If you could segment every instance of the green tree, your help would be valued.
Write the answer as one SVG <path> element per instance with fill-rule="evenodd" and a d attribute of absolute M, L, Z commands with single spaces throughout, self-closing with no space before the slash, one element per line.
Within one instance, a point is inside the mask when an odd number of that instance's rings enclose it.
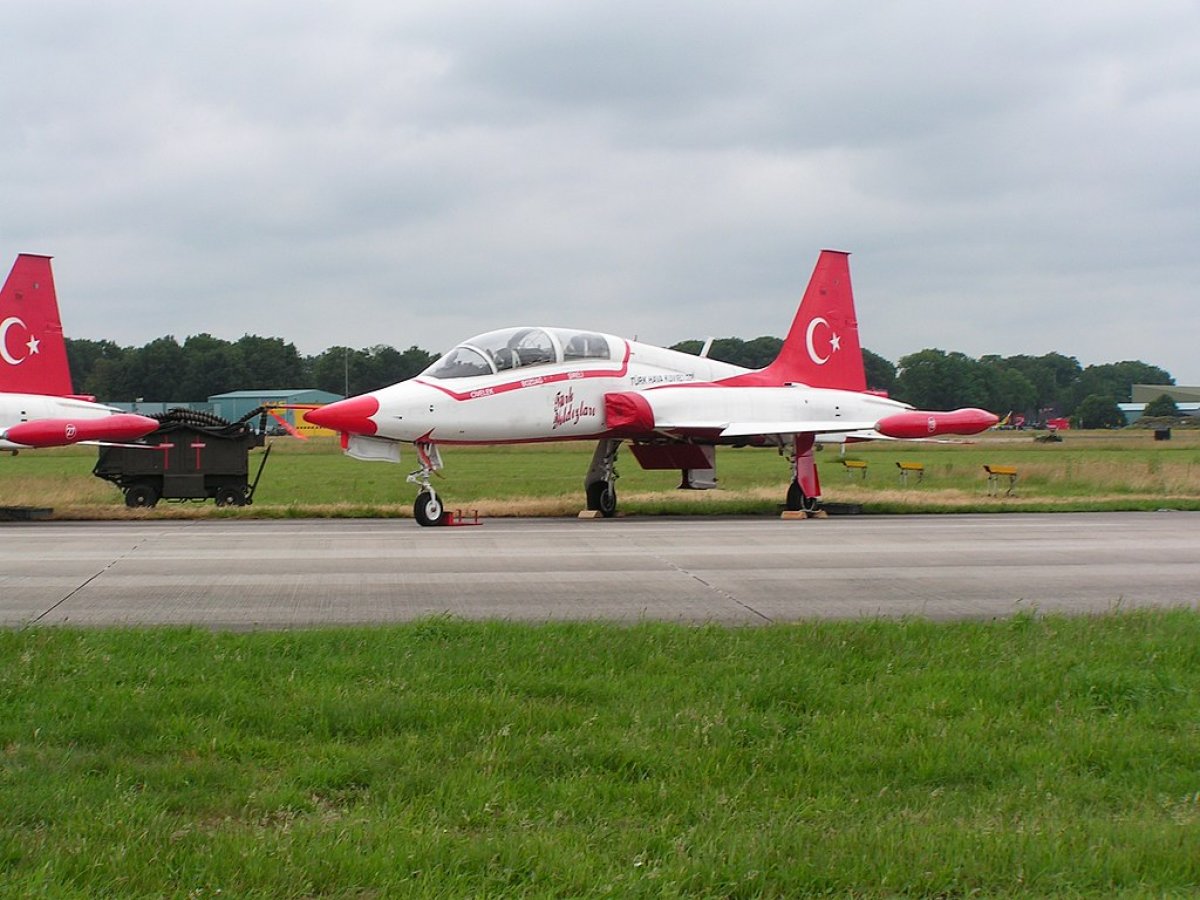
<path fill-rule="evenodd" d="M 338 394 L 351 395 L 357 391 L 351 387 L 366 382 L 363 363 L 360 352 L 344 346 L 333 346 L 311 360 L 311 380 L 316 388 Z"/>
<path fill-rule="evenodd" d="M 1163 393 L 1156 397 L 1146 404 L 1142 414 L 1143 417 L 1179 417 L 1180 411 L 1174 399 L 1169 394 Z"/>
<path fill-rule="evenodd" d="M 777 358 L 782 348 L 783 340 L 777 337 L 761 336 L 744 343 L 742 355 L 742 361 L 736 364 L 752 369 L 759 369 L 767 366 Z"/>
<path fill-rule="evenodd" d="M 1070 393 L 1075 405 L 1069 409 L 1077 409 L 1082 400 L 1091 395 L 1105 396 L 1127 401 L 1132 397 L 1132 384 L 1148 384 L 1171 385 L 1175 383 L 1173 377 L 1163 369 L 1140 361 L 1123 361 L 1114 363 L 1089 366 L 1084 369 Z"/>
<path fill-rule="evenodd" d="M 126 386 L 119 381 L 128 351 L 109 340 L 98 341 L 66 338 L 65 341 L 73 389 L 80 394 L 90 395 L 106 400 L 116 400 L 127 395 Z"/>
<path fill-rule="evenodd" d="M 1009 365 L 1008 361 L 998 356 L 984 356 L 980 361 L 982 378 L 985 389 L 984 407 L 1001 415 L 1011 411 L 1022 412 L 1034 408 L 1037 389 L 1030 380 L 1019 368 Z"/>
<path fill-rule="evenodd" d="M 242 389 L 296 388 L 301 386 L 305 375 L 305 366 L 294 344 L 285 342 L 280 338 L 266 338 L 254 335 L 245 335 L 233 344 L 236 355 L 239 378 L 242 382 Z"/>
<path fill-rule="evenodd" d="M 1034 388 L 1033 400 L 1028 407 L 1012 407 L 1021 411 L 1033 413 L 1039 419 L 1041 411 L 1049 409 L 1060 410 L 1066 408 L 1071 401 L 1071 393 L 1082 371 L 1081 365 L 1075 358 L 1052 352 L 1039 357 L 1020 355 L 1003 358 L 1003 362 L 1009 367 L 1018 371 L 1027 378 Z"/>
<path fill-rule="evenodd" d="M 895 387 L 896 375 L 896 366 L 883 357 L 865 348 L 862 351 L 867 386 L 869 390 L 882 391 L 890 394 Z"/>
<path fill-rule="evenodd" d="M 380 387 L 411 378 L 423 371 L 436 361 L 438 356 L 414 345 L 402 352 L 397 352 L 394 348 L 386 347 L 387 354 L 381 353 L 378 375 L 380 382 Z"/>
<path fill-rule="evenodd" d="M 767 366 L 777 357 L 782 346 L 782 339 L 763 335 L 748 342 L 736 337 L 714 339 L 707 358 L 751 369 L 758 369 Z M 669 349 L 697 356 L 703 348 L 703 342 L 699 340 L 686 340 L 673 345 Z"/>
<path fill-rule="evenodd" d="M 692 355 L 699 355 L 703 347 L 703 342 L 699 340 L 685 340 L 670 346 L 668 349 L 675 351 Z"/>
<path fill-rule="evenodd" d="M 125 376 L 129 399 L 141 398 L 150 402 L 165 402 L 190 399 L 180 395 L 179 391 L 183 374 L 183 349 L 174 336 L 168 335 L 150 342 L 142 347 L 131 350 L 126 359 Z"/>
<path fill-rule="evenodd" d="M 182 370 L 179 382 L 177 400 L 198 400 L 205 399 L 212 395 L 237 390 L 243 382 L 239 356 L 231 343 L 208 334 L 188 336 L 182 347 Z"/>
<path fill-rule="evenodd" d="M 900 399 L 922 409 L 952 409 L 964 406 L 986 406 L 988 398 L 983 365 L 959 352 L 946 352 L 939 349 L 926 349 L 900 359 L 894 394 Z"/>
<path fill-rule="evenodd" d="M 1093 394 L 1086 397 L 1080 404 L 1071 420 L 1076 427 L 1083 428 L 1108 428 L 1125 426 L 1126 422 L 1116 400 L 1110 396 Z"/>

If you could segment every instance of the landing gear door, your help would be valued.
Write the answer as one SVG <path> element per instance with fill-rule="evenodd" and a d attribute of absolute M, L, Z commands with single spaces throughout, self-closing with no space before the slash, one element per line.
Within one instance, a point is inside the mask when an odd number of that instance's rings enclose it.
<path fill-rule="evenodd" d="M 344 453 L 353 458 L 364 461 L 381 461 L 395 463 L 399 463 L 401 459 L 400 444 L 396 442 L 374 437 L 358 435 L 349 435 Z"/>

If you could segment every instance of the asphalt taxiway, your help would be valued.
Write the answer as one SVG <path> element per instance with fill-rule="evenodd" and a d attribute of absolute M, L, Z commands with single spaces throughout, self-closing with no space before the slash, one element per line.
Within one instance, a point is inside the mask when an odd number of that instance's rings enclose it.
<path fill-rule="evenodd" d="M 218 628 L 285 628 L 391 622 L 442 614 L 472 619 L 666 621 L 755 624 L 809 618 L 918 616 L 938 619 L 1002 617 L 1023 609 L 1084 614 L 1138 606 L 1200 606 L 1200 512 L 855 517 L 802 521 L 748 518 L 493 519 L 477 527 L 421 528 L 410 520 L 223 520 L 0 524 L 0 626 L 194 625 Z"/>

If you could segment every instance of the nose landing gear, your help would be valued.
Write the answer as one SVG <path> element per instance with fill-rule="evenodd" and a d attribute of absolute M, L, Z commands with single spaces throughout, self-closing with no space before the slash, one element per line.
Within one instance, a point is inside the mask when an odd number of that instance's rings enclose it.
<path fill-rule="evenodd" d="M 418 495 L 414 505 L 414 517 L 419 525 L 426 526 L 442 525 L 446 523 L 449 515 L 442 505 L 440 498 L 431 490 L 427 491 L 422 490 Z"/>
<path fill-rule="evenodd" d="M 414 445 L 421 466 L 408 475 L 406 481 L 419 485 L 420 489 L 414 505 L 414 517 L 421 526 L 446 525 L 450 517 L 432 486 L 430 476 L 442 468 L 442 461 L 438 449 L 435 444 L 427 442 L 419 442 Z"/>

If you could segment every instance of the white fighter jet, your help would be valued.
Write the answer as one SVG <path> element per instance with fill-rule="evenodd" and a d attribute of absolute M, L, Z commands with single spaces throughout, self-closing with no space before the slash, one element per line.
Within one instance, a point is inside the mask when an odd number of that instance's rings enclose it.
<path fill-rule="evenodd" d="M 596 439 L 597 447 L 584 481 L 587 508 L 610 518 L 617 510 L 615 455 L 625 441 L 642 468 L 681 470 L 683 488 L 703 489 L 716 486 L 716 445 L 772 447 L 789 457 L 791 469 L 786 508 L 812 511 L 819 504 L 820 488 L 813 453 L 816 441 L 931 438 L 943 434 L 971 435 L 993 426 L 999 417 L 978 408 L 929 413 L 867 390 L 846 252 L 824 250 L 820 256 L 778 358 L 764 369 L 754 370 L 591 331 L 566 328 L 522 326 L 488 332 L 461 342 L 416 378 L 340 401 L 307 413 L 308 421 L 341 433 L 344 452 L 358 459 L 400 462 L 400 445 L 413 444 L 419 467 L 407 477 L 420 488 L 413 511 L 420 525 L 445 524 L 449 517 L 429 477 L 442 466 L 438 445 L 479 445 Z"/>
<path fill-rule="evenodd" d="M 64 340 L 49 257 L 20 253 L 0 293 L 0 451 L 67 445 L 81 442 L 118 443 L 134 440 L 158 428 L 158 421 L 93 402 L 93 398 L 73 394 Z"/>

